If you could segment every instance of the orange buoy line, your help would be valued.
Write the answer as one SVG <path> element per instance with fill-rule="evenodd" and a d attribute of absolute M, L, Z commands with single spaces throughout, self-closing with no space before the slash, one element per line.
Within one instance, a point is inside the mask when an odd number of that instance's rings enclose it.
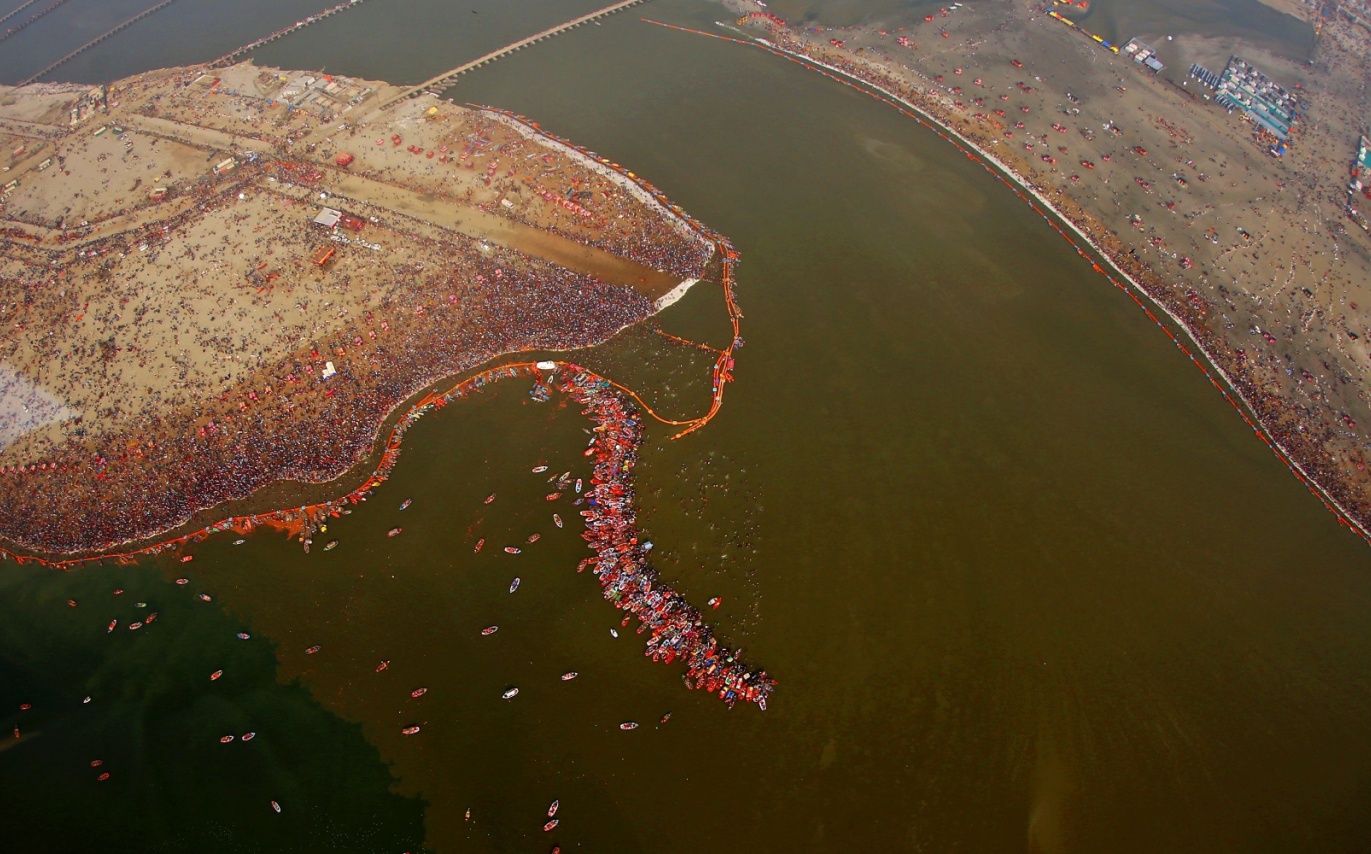
<path fill-rule="evenodd" d="M 1129 296 L 1203 374 L 1277 458 L 1343 525 L 1371 544 L 1371 532 L 1348 513 L 1327 490 L 1315 481 L 1255 417 L 1257 410 L 1220 366 L 1205 354 L 1202 346 L 1184 322 L 1151 297 L 1144 287 L 1115 264 L 1108 254 L 1034 191 L 1005 177 L 1017 175 L 949 127 L 898 96 L 872 83 L 815 59 L 767 44 L 710 33 L 683 26 L 642 18 L 646 23 L 760 49 L 790 61 L 887 104 L 937 134 L 984 168 L 1036 212 L 1109 282 Z M 1139 292 L 1171 319 L 1205 357 L 1208 367 L 1197 358 L 1139 297 Z M 1058 221 L 1063 222 L 1118 274 L 1117 278 L 1094 261 Z M 1052 215 L 1040 208 L 1038 202 L 1051 210 Z"/>
<path fill-rule="evenodd" d="M 699 342 L 695 342 L 666 332 L 660 329 L 655 329 L 656 334 L 679 343 L 713 353 L 719 353 L 724 352 L 716 348 Z"/>
<path fill-rule="evenodd" d="M 443 392 L 431 391 L 403 412 L 388 436 L 378 465 L 359 487 L 336 500 L 248 515 L 230 517 L 199 530 L 128 551 L 111 551 L 89 556 L 54 560 L 18 553 L 0 546 L 0 559 L 64 570 L 107 560 L 127 565 L 141 558 L 181 549 L 188 544 L 203 541 L 216 532 L 233 531 L 244 535 L 262 526 L 286 532 L 288 538 L 300 538 L 308 549 L 310 533 L 327 518 L 340 516 L 343 509 L 361 502 L 387 479 L 400 454 L 404 434 L 409 425 L 430 410 L 442 408 L 454 400 L 481 390 L 487 384 L 511 376 L 539 377 L 537 362 L 519 361 L 496 366 L 459 382 Z M 630 396 L 649 415 L 663 424 L 687 428 L 669 437 L 674 441 L 708 424 L 721 408 L 724 384 L 732 380 L 733 352 L 741 343 L 740 320 L 743 316 L 733 294 L 733 269 L 740 256 L 729 241 L 671 203 L 660 190 L 581 147 L 533 126 L 525 119 L 502 109 L 479 107 L 498 112 L 528 127 L 530 131 L 554 140 L 600 162 L 653 197 L 697 235 L 712 244 L 721 261 L 721 283 L 734 336 L 727 349 L 719 351 L 681 339 L 676 339 L 719 354 L 712 371 L 713 382 L 710 409 L 701 417 L 683 420 L 668 419 L 654 411 L 635 390 L 583 367 L 554 360 L 555 369 L 569 368 L 601 381 Z"/>

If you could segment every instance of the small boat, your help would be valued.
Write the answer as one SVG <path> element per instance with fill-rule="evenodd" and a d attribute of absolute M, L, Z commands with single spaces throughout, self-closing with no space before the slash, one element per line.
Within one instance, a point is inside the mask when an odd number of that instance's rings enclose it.
<path fill-rule="evenodd" d="M 232 735 L 226 735 L 219 739 L 220 743 L 226 744 L 232 742 L 236 737 Z"/>
<path fill-rule="evenodd" d="M 583 480 L 580 478 L 578 478 L 575 483 L 575 491 L 578 495 L 582 492 L 583 484 Z"/>
<path fill-rule="evenodd" d="M 421 687 L 416 689 L 411 692 L 411 698 L 417 698 L 421 697 L 428 691 L 427 687 Z"/>
<path fill-rule="evenodd" d="M 338 540 L 332 540 L 326 544 L 323 551 L 330 551 L 338 545 Z"/>
<path fill-rule="evenodd" d="M 465 821 L 469 822 L 471 819 L 471 809 L 467 808 L 465 812 Z"/>
<path fill-rule="evenodd" d="M 251 638 L 250 634 L 244 632 L 240 632 L 236 634 L 237 638 L 241 640 L 247 640 Z"/>
<path fill-rule="evenodd" d="M 617 630 L 616 630 L 612 628 L 610 630 L 612 637 L 617 638 L 619 637 Z"/>
<path fill-rule="evenodd" d="M 559 820 L 553 819 L 546 822 L 542 829 L 546 832 L 550 832 L 559 824 Z"/>
<path fill-rule="evenodd" d="M 562 496 L 560 492 L 549 493 L 546 497 L 545 495 L 545 500 L 550 502 L 556 500 Z"/>
<path fill-rule="evenodd" d="M 210 679 L 212 681 L 217 681 L 223 674 L 223 670 L 217 670 L 211 674 Z"/>
<path fill-rule="evenodd" d="M 488 636 L 493 634 L 498 631 L 498 626 L 493 625 L 483 629 L 481 632 L 482 636 Z"/>
<path fill-rule="evenodd" d="M 484 499 L 484 504 L 489 504 L 493 502 L 496 497 L 496 493 L 492 493 Z"/>
<path fill-rule="evenodd" d="M 144 623 L 140 622 L 134 622 L 128 626 L 129 630 L 137 630 L 143 627 Z"/>
<path fill-rule="evenodd" d="M 483 547 L 485 543 L 485 538 L 479 539 L 474 548 L 474 553 L 479 553 Z"/>
<path fill-rule="evenodd" d="M 110 778 L 110 772 L 102 772 L 97 778 L 98 781 L 104 781 Z"/>
<path fill-rule="evenodd" d="M 158 616 L 158 612 L 150 612 L 145 619 L 145 624 L 149 624 L 155 621 Z"/>
<path fill-rule="evenodd" d="M 662 717 L 659 721 L 660 724 L 663 724 L 669 721 L 671 717 L 671 713 L 669 712 L 662 716 Z"/>
<path fill-rule="evenodd" d="M 540 538 L 541 535 L 538 533 L 534 533 L 529 536 L 526 541 L 527 544 L 531 544 L 537 542 Z"/>
<path fill-rule="evenodd" d="M 412 504 L 412 499 L 405 499 L 400 506 L 398 510 L 402 511 L 408 508 Z"/>
<path fill-rule="evenodd" d="M 555 816 L 559 808 L 559 800 L 554 800 L 549 807 L 547 811 L 547 815 L 550 819 Z"/>
<path fill-rule="evenodd" d="M 115 619 L 111 620 L 107 627 L 107 633 L 112 633 L 117 626 L 119 620 Z"/>
<path fill-rule="evenodd" d="M 103 764 L 103 760 L 98 759 L 90 761 L 90 767 L 94 768 L 99 767 Z"/>
<path fill-rule="evenodd" d="M 628 731 L 636 729 L 639 726 L 636 722 L 628 721 L 620 724 L 619 727 L 621 730 Z"/>
<path fill-rule="evenodd" d="M 241 736 L 240 740 L 244 742 L 251 741 L 256 735 L 255 731 L 249 731 Z"/>
<path fill-rule="evenodd" d="M 387 536 L 392 538 L 398 535 L 402 532 L 402 527 L 396 527 L 391 529 L 387 532 Z"/>
<path fill-rule="evenodd" d="M 519 689 L 516 687 L 512 687 L 503 692 L 502 699 L 508 700 L 511 699 L 519 693 Z"/>
<path fill-rule="evenodd" d="M 389 665 L 390 661 L 388 660 L 382 660 L 375 669 L 375 672 L 379 673 L 387 669 Z"/>
<path fill-rule="evenodd" d="M 305 650 L 306 654 L 312 655 L 320 651 L 321 647 L 320 645 L 312 645 Z"/>
<path fill-rule="evenodd" d="M 508 591 L 512 594 L 517 590 L 520 585 L 521 581 L 519 577 L 515 577 L 511 583 Z"/>
<path fill-rule="evenodd" d="M 274 799 L 270 803 L 271 806 L 276 813 L 280 813 L 281 809 L 280 805 Z"/>
<path fill-rule="evenodd" d="M 412 735 L 417 733 L 420 731 L 420 727 L 416 725 L 402 729 L 402 734 L 408 735 Z"/>
<path fill-rule="evenodd" d="M 186 555 L 180 558 L 180 562 L 187 563 L 193 560 L 193 555 Z"/>
<path fill-rule="evenodd" d="M 544 465 L 540 465 L 533 468 L 532 471 L 534 473 L 540 473 L 548 470 L 548 466 Z"/>
<path fill-rule="evenodd" d="M 183 586 L 189 583 L 189 578 L 179 578 L 174 582 L 178 585 L 182 585 Z"/>
<path fill-rule="evenodd" d="M 584 498 L 578 498 L 573 502 L 573 506 L 581 506 L 584 502 Z"/>
<path fill-rule="evenodd" d="M 211 602 L 213 598 L 209 595 L 204 593 L 200 593 L 202 594 L 198 594 L 198 598 L 202 601 L 207 602 Z"/>
<path fill-rule="evenodd" d="M 520 548 L 510 546 L 512 547 L 505 547 L 504 550 L 507 554 L 516 555 L 522 553 Z"/>
<path fill-rule="evenodd" d="M 236 546 L 244 544 L 246 540 L 241 538 L 233 541 L 232 545 Z"/>
<path fill-rule="evenodd" d="M 117 595 L 115 596 L 121 595 L 125 591 L 121 588 L 117 588 L 113 591 L 113 595 Z"/>
<path fill-rule="evenodd" d="M 578 676 L 578 672 L 574 671 L 570 671 L 563 674 L 560 677 L 562 681 L 569 681 L 576 678 Z"/>
<path fill-rule="evenodd" d="M 553 520 L 555 524 L 559 529 L 563 527 L 563 521 L 558 514 L 554 513 L 553 516 Z"/>

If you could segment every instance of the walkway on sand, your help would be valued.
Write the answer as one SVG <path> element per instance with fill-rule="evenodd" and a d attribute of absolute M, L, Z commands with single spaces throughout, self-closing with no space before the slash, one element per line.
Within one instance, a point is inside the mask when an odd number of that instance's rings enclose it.
<path fill-rule="evenodd" d="M 553 37 L 571 29 L 590 23 L 624 9 L 644 3 L 649 0 L 623 0 L 614 4 L 535 34 L 436 76 L 389 99 L 379 105 L 379 109 L 386 109 L 404 99 L 417 97 L 426 90 L 446 88 L 456 82 L 457 78 L 469 71 L 488 64 L 516 51 Z"/>

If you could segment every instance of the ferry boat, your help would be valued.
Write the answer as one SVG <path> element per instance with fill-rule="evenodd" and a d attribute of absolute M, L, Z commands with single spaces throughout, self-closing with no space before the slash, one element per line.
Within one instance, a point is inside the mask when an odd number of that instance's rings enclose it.
<path fill-rule="evenodd" d="M 501 698 L 507 700 L 511 699 L 519 693 L 519 689 L 516 687 L 512 687 L 504 691 Z"/>

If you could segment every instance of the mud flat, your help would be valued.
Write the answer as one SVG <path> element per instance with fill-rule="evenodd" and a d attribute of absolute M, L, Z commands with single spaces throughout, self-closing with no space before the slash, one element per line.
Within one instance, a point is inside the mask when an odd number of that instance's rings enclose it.
<path fill-rule="evenodd" d="M 427 99 L 409 100 L 383 113 L 371 107 L 396 89 L 383 83 L 243 65 L 175 68 L 95 87 L 48 84 L 0 91 L 0 126 L 8 186 L 0 215 L 0 318 L 0 538 L 43 555 L 87 552 L 154 537 L 223 502 L 243 499 L 275 481 L 330 481 L 369 455 L 387 415 L 419 389 L 508 352 L 592 346 L 659 310 L 653 301 L 702 276 L 715 248 L 640 180 L 496 114 Z"/>

